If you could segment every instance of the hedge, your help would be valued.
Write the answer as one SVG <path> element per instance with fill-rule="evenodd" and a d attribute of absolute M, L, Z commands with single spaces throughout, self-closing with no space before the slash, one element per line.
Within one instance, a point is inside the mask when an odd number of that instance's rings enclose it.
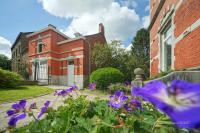
<path fill-rule="evenodd" d="M 117 83 L 122 83 L 124 80 L 124 76 L 118 69 L 110 67 L 105 67 L 107 68 L 102 68 L 95 70 L 97 71 L 92 72 L 91 76 L 90 77 L 90 83 L 96 83 L 98 89 L 107 89 L 107 88 L 110 84 Z"/>
<path fill-rule="evenodd" d="M 23 79 L 20 75 L 14 72 L 9 71 L 1 69 L 0 70 L 0 87 L 4 88 L 7 87 L 14 87 L 20 85 Z"/>

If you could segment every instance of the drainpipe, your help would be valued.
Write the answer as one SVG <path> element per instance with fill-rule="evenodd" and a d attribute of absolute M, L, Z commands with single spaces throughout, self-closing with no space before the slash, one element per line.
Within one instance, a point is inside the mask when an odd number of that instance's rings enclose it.
<path fill-rule="evenodd" d="M 91 52 L 91 46 L 89 42 L 89 77 L 91 73 L 91 58 L 90 60 Z"/>

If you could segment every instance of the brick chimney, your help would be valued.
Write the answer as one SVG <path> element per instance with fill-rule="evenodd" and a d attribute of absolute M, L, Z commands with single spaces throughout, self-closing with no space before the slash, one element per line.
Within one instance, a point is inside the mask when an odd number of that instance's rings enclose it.
<path fill-rule="evenodd" d="M 76 36 L 74 37 L 81 37 L 83 35 L 78 32 L 77 32 L 73 34 Z"/>
<path fill-rule="evenodd" d="M 99 33 L 103 33 L 103 35 L 105 31 L 104 30 L 104 26 L 101 22 L 99 25 Z"/>

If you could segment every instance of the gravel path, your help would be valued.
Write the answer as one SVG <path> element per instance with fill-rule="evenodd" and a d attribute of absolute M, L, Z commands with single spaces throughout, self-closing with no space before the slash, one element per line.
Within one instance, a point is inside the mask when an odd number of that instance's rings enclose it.
<path fill-rule="evenodd" d="M 52 107 L 55 109 L 61 105 L 63 104 L 63 102 L 64 98 L 55 96 L 52 94 L 54 93 L 50 94 L 49 94 L 34 98 L 30 99 L 27 100 L 27 106 L 28 108 L 31 103 L 36 102 L 38 109 L 39 110 L 34 110 L 34 114 L 37 116 L 38 113 L 40 108 L 44 105 L 45 101 L 48 100 L 51 102 L 50 105 Z M 5 104 L 0 104 L 0 132 L 5 131 L 5 130 L 7 126 L 8 118 L 5 116 L 7 116 L 6 111 L 10 108 L 13 103 L 3 103 Z M 78 92 L 78 95 L 73 95 L 74 98 L 78 96 L 79 95 L 86 95 L 89 100 L 92 100 L 96 98 L 97 97 L 101 99 L 108 99 L 108 95 L 102 94 L 89 93 L 88 91 L 82 91 Z M 28 123 L 33 120 L 33 118 L 27 117 L 26 119 L 20 120 L 17 124 L 18 127 L 26 125 Z M 64 86 L 46 86 L 48 87 L 56 90 L 65 89 L 68 87 Z"/>

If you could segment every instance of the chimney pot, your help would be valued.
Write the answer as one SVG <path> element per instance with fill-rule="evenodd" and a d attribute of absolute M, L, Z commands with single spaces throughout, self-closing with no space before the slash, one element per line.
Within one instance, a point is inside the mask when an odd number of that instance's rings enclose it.
<path fill-rule="evenodd" d="M 78 32 L 77 32 L 73 34 L 76 36 L 74 37 L 79 37 L 83 35 Z"/>
<path fill-rule="evenodd" d="M 103 33 L 103 35 L 105 31 L 104 30 L 104 26 L 101 22 L 99 25 L 99 33 Z"/>
<path fill-rule="evenodd" d="M 52 25 L 53 24 L 48 24 L 48 27 L 52 27 L 52 28 L 56 29 L 56 26 Z"/>

